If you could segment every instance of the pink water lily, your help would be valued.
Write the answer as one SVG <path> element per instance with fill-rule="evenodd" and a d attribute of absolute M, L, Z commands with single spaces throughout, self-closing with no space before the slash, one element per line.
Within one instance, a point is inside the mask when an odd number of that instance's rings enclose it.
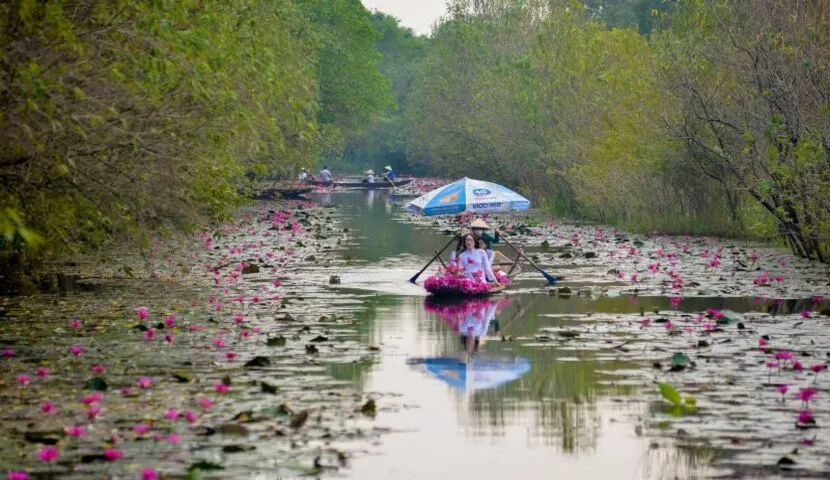
<path fill-rule="evenodd" d="M 209 399 L 205 397 L 201 397 L 196 400 L 196 402 L 200 407 L 204 409 L 208 409 L 212 407 L 213 406 L 213 402 Z"/>
<path fill-rule="evenodd" d="M 796 398 L 808 404 L 818 393 L 818 389 L 810 387 L 808 388 L 803 388 L 797 393 Z"/>
<path fill-rule="evenodd" d="M 72 356 L 78 357 L 82 355 L 85 351 L 84 347 L 77 345 L 72 345 L 74 346 L 70 347 L 69 351 Z"/>
<path fill-rule="evenodd" d="M 72 425 L 67 427 L 64 429 L 65 433 L 71 437 L 81 437 L 85 435 L 86 431 L 86 427 L 76 425 Z"/>
<path fill-rule="evenodd" d="M 138 423 L 133 427 L 133 431 L 139 436 L 141 436 L 145 435 L 150 432 L 151 429 L 150 426 L 144 423 Z"/>
<path fill-rule="evenodd" d="M 36 376 L 42 378 L 46 378 L 49 374 L 49 370 L 45 367 L 38 367 L 35 372 Z"/>
<path fill-rule="evenodd" d="M 149 309 L 146 307 L 140 307 L 136 310 L 136 314 L 138 318 L 142 321 L 149 317 Z"/>
<path fill-rule="evenodd" d="M 31 379 L 32 378 L 27 375 L 19 375 L 16 377 L 16 381 L 22 385 L 25 386 L 29 385 L 31 383 Z"/>
<path fill-rule="evenodd" d="M 0 356 L 7 358 L 15 357 L 16 356 L 16 352 L 11 348 L 6 347 L 2 351 L 1 353 L 0 351 Z"/>
<path fill-rule="evenodd" d="M 103 400 L 104 396 L 101 392 L 95 392 L 88 395 L 83 396 L 81 399 L 81 403 L 85 405 L 91 405 L 99 403 Z"/>
<path fill-rule="evenodd" d="M 168 443 L 175 445 L 181 443 L 181 436 L 175 433 L 170 433 L 167 438 Z"/>
<path fill-rule="evenodd" d="M 86 412 L 87 416 L 90 421 L 94 421 L 103 411 L 101 408 L 96 405 L 93 405 L 88 408 Z"/>
<path fill-rule="evenodd" d="M 803 410 L 799 412 L 797 419 L 798 422 L 804 424 L 809 423 L 813 423 L 814 421 L 813 415 L 811 411 L 807 410 Z"/>
<path fill-rule="evenodd" d="M 80 320 L 75 319 L 70 321 L 70 327 L 75 328 L 73 329 L 78 329 L 82 327 L 82 324 Z"/>
<path fill-rule="evenodd" d="M 58 410 L 56 406 L 53 402 L 46 400 L 47 401 L 43 401 L 40 405 L 40 408 L 43 413 L 50 414 L 54 413 Z"/>
<path fill-rule="evenodd" d="M 104 458 L 110 461 L 116 461 L 121 459 L 125 456 L 121 450 L 113 448 L 108 448 L 103 451 Z"/>
<path fill-rule="evenodd" d="M 224 394 L 229 393 L 230 389 L 229 386 L 222 383 L 218 383 L 214 385 L 214 388 L 217 393 Z"/>
<path fill-rule="evenodd" d="M 7 479 L 10 480 L 29 480 L 30 477 L 28 473 L 24 471 L 9 471 L 8 474 Z"/>
<path fill-rule="evenodd" d="M 48 446 L 41 448 L 38 452 L 38 457 L 40 461 L 48 463 L 53 462 L 59 458 L 60 453 L 58 448 L 53 446 Z"/>
<path fill-rule="evenodd" d="M 153 383 L 152 379 L 148 377 L 140 377 L 137 381 L 138 388 L 145 389 L 152 387 Z"/>
<path fill-rule="evenodd" d="M 141 476 L 141 480 L 159 480 L 159 475 L 154 469 L 150 468 L 145 468 L 141 470 L 140 474 Z"/>
<path fill-rule="evenodd" d="M 176 318 L 175 314 L 172 314 L 165 317 L 164 322 L 165 326 L 169 328 L 175 327 L 176 323 Z"/>
<path fill-rule="evenodd" d="M 94 373 L 99 374 L 104 373 L 107 371 L 106 366 L 105 366 L 101 364 L 95 364 L 89 369 Z"/>

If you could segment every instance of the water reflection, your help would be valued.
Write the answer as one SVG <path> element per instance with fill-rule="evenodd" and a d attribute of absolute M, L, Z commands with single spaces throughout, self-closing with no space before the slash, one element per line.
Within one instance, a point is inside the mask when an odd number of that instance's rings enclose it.
<path fill-rule="evenodd" d="M 498 329 L 495 317 L 500 310 L 511 302 L 508 298 L 494 299 L 470 299 L 442 301 L 427 296 L 424 305 L 425 311 L 435 314 L 453 332 L 458 335 L 463 351 L 460 356 L 446 356 L 432 357 L 411 362 L 422 366 L 427 374 L 457 389 L 469 392 L 497 388 L 515 380 L 527 373 L 531 367 L 528 358 L 509 355 L 477 354 L 491 329 Z"/>

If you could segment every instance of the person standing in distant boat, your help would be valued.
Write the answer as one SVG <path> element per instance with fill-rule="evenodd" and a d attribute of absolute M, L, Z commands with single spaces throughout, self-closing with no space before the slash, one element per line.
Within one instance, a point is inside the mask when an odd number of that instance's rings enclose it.
<path fill-rule="evenodd" d="M 388 165 L 384 167 L 384 169 L 383 178 L 390 183 L 390 184 L 395 185 L 396 175 L 393 170 L 391 166 Z"/>
<path fill-rule="evenodd" d="M 365 172 L 366 176 L 365 178 L 360 181 L 363 183 L 374 183 L 375 179 L 374 178 L 374 173 L 372 169 L 370 169 Z"/>
<path fill-rule="evenodd" d="M 301 171 L 298 177 L 298 181 L 301 182 L 306 182 L 308 178 L 308 174 L 305 168 L 301 168 Z"/>
<path fill-rule="evenodd" d="M 321 181 L 328 184 L 332 182 L 332 175 L 327 166 L 324 166 L 324 167 L 320 172 Z"/>

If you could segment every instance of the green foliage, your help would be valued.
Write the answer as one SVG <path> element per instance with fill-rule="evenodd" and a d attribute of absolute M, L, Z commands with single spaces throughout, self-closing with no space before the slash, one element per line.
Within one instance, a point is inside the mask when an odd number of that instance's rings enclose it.
<path fill-rule="evenodd" d="M 365 9 L 356 1 L 317 2 L 296 0 L 213 1 L 50 1 L 16 0 L 0 4 L 0 77 L 0 213 L 0 264 L 28 269 L 36 258 L 53 258 L 100 246 L 112 238 L 128 238 L 140 244 L 155 230 L 181 228 L 227 214 L 237 204 L 250 176 L 295 174 L 298 165 L 307 164 L 326 144 L 337 145 L 342 131 L 352 134 L 391 102 L 387 81 L 377 69 L 376 37 Z"/>
<path fill-rule="evenodd" d="M 343 144 L 339 137 L 350 139 L 360 134 L 375 116 L 393 104 L 389 81 L 377 68 L 381 57 L 374 45 L 379 36 L 372 26 L 371 15 L 358 0 L 295 0 L 315 26 L 315 37 L 319 43 L 317 77 L 319 82 L 321 107 L 318 117 L 321 124 L 328 126 L 328 135 L 335 140 L 329 141 L 327 161 L 334 160 L 340 155 Z"/>

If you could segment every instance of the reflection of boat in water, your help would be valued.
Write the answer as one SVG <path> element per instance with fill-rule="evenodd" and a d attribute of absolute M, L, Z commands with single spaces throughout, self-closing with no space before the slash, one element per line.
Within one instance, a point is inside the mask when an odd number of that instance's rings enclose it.
<path fill-rule="evenodd" d="M 461 335 L 472 337 L 481 337 L 486 335 L 490 324 L 494 321 L 497 314 L 512 302 L 508 296 L 497 300 L 490 298 L 444 299 L 433 297 L 425 297 L 424 307 L 427 312 L 437 314 L 448 326 Z"/>

